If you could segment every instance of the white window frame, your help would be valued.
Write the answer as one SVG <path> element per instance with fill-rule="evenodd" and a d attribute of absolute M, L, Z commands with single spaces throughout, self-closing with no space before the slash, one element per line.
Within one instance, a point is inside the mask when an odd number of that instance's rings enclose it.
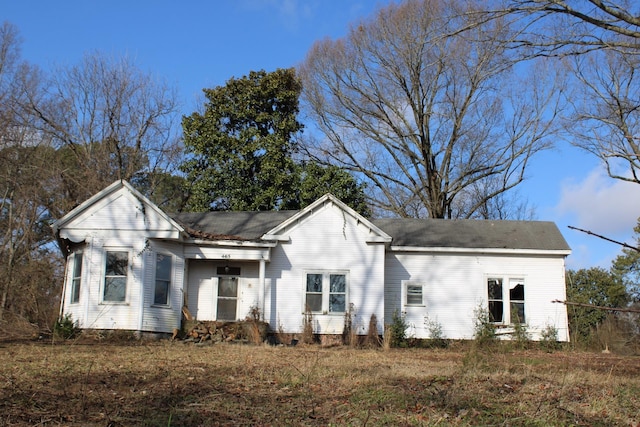
<path fill-rule="evenodd" d="M 83 268 L 84 256 L 83 251 L 77 251 L 73 253 L 71 270 L 69 304 L 79 304 L 81 295 L 80 296 L 82 285 Z M 80 269 L 79 274 L 80 275 L 76 275 L 78 264 Z M 77 295 L 77 300 L 74 301 L 74 296 Z"/>
<path fill-rule="evenodd" d="M 512 320 L 514 313 L 512 313 L 513 304 L 521 304 L 523 308 L 524 317 L 519 324 L 526 324 L 527 318 L 526 289 L 526 279 L 524 275 L 511 275 L 507 276 L 493 274 L 495 275 L 487 275 L 484 281 L 485 293 L 487 297 L 487 308 L 489 311 L 489 303 L 492 301 L 502 301 L 502 320 L 490 322 L 496 325 L 509 326 L 516 325 Z M 501 300 L 489 298 L 489 280 L 500 280 L 502 288 L 502 298 Z M 518 285 L 523 285 L 523 299 L 511 299 L 511 291 Z"/>
<path fill-rule="evenodd" d="M 425 293 L 426 285 L 424 282 L 412 280 L 402 280 L 402 293 L 401 297 L 402 299 L 402 303 L 404 307 L 426 307 L 426 295 Z M 416 295 L 416 293 L 410 293 L 409 290 L 410 287 L 415 288 L 420 288 L 420 303 L 413 302 L 409 303 L 409 295 Z"/>
<path fill-rule="evenodd" d="M 322 302 L 320 311 L 311 311 L 312 314 L 333 315 L 339 315 L 343 317 L 349 306 L 349 286 L 350 282 L 349 271 L 345 270 L 308 270 L 303 273 L 302 302 L 303 313 L 306 312 L 307 298 L 307 276 L 310 274 L 317 274 L 322 276 L 322 293 L 316 293 L 321 295 Z M 345 292 L 331 292 L 330 285 L 330 277 L 333 275 L 340 275 L 345 277 Z M 331 305 L 330 301 L 332 294 L 344 294 L 345 302 L 343 311 L 330 311 Z"/>
<path fill-rule="evenodd" d="M 152 293 L 152 306 L 157 307 L 171 307 L 171 290 L 173 282 L 174 275 L 175 261 L 173 255 L 169 253 L 158 251 L 154 259 L 154 279 Z M 158 258 L 160 256 L 168 258 L 171 262 L 169 274 L 169 277 L 165 278 L 158 278 Z M 167 283 L 166 298 L 166 303 L 160 303 L 156 302 L 156 293 L 159 280 Z"/>
<path fill-rule="evenodd" d="M 102 271 L 101 280 L 101 304 L 118 305 L 125 305 L 129 304 L 129 294 L 132 269 L 132 248 L 126 247 L 105 247 L 103 253 Z M 107 262 L 109 253 L 114 253 L 117 252 L 125 252 L 127 255 L 127 272 L 125 281 L 124 300 L 109 300 L 105 299 L 106 284 L 107 276 Z"/>

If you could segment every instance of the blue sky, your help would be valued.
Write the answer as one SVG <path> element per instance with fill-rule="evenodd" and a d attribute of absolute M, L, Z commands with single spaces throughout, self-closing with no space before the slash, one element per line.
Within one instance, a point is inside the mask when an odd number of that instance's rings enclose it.
<path fill-rule="evenodd" d="M 17 26 L 23 39 L 22 58 L 47 69 L 54 65 L 76 65 L 85 53 L 96 51 L 115 56 L 128 56 L 143 70 L 164 79 L 179 90 L 183 114 L 189 114 L 197 109 L 202 89 L 222 85 L 231 77 L 240 77 L 252 70 L 270 70 L 295 66 L 302 61 L 314 41 L 327 37 L 336 38 L 345 35 L 350 25 L 369 15 L 379 6 L 389 4 L 389 0 L 192 0 L 182 2 L 163 0 L 112 0 L 108 1 L 86 0 L 0 0 L 0 18 Z M 520 192 L 536 210 L 536 219 L 555 221 L 574 251 L 567 261 L 568 268 L 599 266 L 608 268 L 612 259 L 621 251 L 619 246 L 570 229 L 569 225 L 589 230 L 617 240 L 632 243 L 632 230 L 640 214 L 640 185 L 609 179 L 596 158 L 560 142 L 558 148 L 535 157 L 528 174 L 529 180 L 519 187 Z"/>

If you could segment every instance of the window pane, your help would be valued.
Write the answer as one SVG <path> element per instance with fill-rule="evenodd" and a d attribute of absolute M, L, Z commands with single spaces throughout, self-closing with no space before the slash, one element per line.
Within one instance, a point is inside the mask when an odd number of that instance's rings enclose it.
<path fill-rule="evenodd" d="M 106 276 L 127 276 L 128 256 L 128 252 L 107 252 L 106 269 Z"/>
<path fill-rule="evenodd" d="M 330 294 L 329 312 L 345 312 L 346 302 L 346 294 Z"/>
<path fill-rule="evenodd" d="M 322 292 L 322 274 L 307 274 L 307 278 L 306 289 L 307 292 L 318 292 L 318 293 Z"/>
<path fill-rule="evenodd" d="M 71 303 L 75 303 L 79 302 L 80 291 L 82 271 L 82 259 L 83 261 L 82 253 L 76 253 L 74 256 L 74 261 L 72 282 L 71 291 Z"/>
<path fill-rule="evenodd" d="M 230 297 L 234 298 L 237 297 L 237 282 L 236 278 L 219 278 L 218 295 L 220 297 Z"/>
<path fill-rule="evenodd" d="M 172 260 L 171 256 L 161 254 L 157 254 L 156 271 L 156 278 L 158 279 L 169 280 L 171 276 L 171 270 Z"/>
<path fill-rule="evenodd" d="M 406 304 L 411 305 L 423 305 L 422 292 L 422 286 L 418 285 L 407 285 L 407 299 Z"/>
<path fill-rule="evenodd" d="M 74 278 L 72 281 L 71 296 L 71 303 L 75 303 L 79 302 L 80 283 L 79 279 Z"/>
<path fill-rule="evenodd" d="M 126 277 L 107 277 L 105 279 L 104 300 L 106 301 L 121 302 L 125 301 L 126 291 Z"/>
<path fill-rule="evenodd" d="M 513 300 L 524 301 L 524 285 L 522 284 L 518 284 L 512 289 L 510 289 L 510 300 Z"/>
<path fill-rule="evenodd" d="M 346 290 L 346 279 L 345 275 L 332 275 L 334 274 L 330 275 L 330 292 L 333 293 L 335 292 L 340 293 L 344 293 Z"/>
<path fill-rule="evenodd" d="M 502 300 L 503 296 L 502 295 L 502 280 L 500 279 L 489 279 L 488 282 L 488 293 L 489 299 L 500 300 Z"/>
<path fill-rule="evenodd" d="M 502 301 L 489 301 L 489 317 L 490 322 L 499 323 L 503 322 L 503 310 L 504 310 Z"/>
<path fill-rule="evenodd" d="M 168 302 L 168 296 L 169 286 L 170 282 L 161 280 L 156 280 L 154 296 L 154 304 L 159 305 L 166 305 Z"/>
<path fill-rule="evenodd" d="M 237 299 L 225 299 L 219 298 L 218 301 L 217 312 L 217 316 L 218 320 L 227 320 L 232 321 L 236 320 L 236 311 Z"/>
<path fill-rule="evenodd" d="M 76 253 L 74 256 L 74 268 L 73 277 L 76 278 L 81 276 L 82 268 L 82 263 L 83 257 L 82 253 Z"/>
<path fill-rule="evenodd" d="M 524 303 L 511 303 L 510 307 L 511 321 L 512 324 L 520 324 L 525 323 Z"/>
<path fill-rule="evenodd" d="M 321 312 L 322 310 L 322 295 L 320 294 L 308 293 L 306 296 L 306 305 L 305 310 L 308 310 L 312 312 Z"/>

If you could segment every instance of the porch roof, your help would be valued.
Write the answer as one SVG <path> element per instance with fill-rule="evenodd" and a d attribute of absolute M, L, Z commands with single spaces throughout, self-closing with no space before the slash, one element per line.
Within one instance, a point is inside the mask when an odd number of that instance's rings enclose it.
<path fill-rule="evenodd" d="M 187 232 L 193 237 L 208 240 L 230 240 L 259 241 L 264 234 L 297 213 L 298 211 L 282 210 L 284 211 L 261 211 L 257 212 L 235 211 L 216 211 L 200 213 L 183 213 L 171 215 L 173 219 L 184 227 Z"/>

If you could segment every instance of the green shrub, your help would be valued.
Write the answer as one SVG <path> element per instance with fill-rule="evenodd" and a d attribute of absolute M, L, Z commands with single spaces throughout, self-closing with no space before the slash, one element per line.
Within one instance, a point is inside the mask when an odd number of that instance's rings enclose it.
<path fill-rule="evenodd" d="M 495 325 L 491 323 L 488 309 L 480 305 L 474 309 L 474 335 L 473 337 L 476 343 L 480 345 L 485 345 L 494 342 L 496 339 L 496 332 Z"/>
<path fill-rule="evenodd" d="M 531 337 L 528 331 L 528 325 L 520 323 L 516 323 L 514 326 L 514 330 L 512 336 L 512 340 L 515 345 L 518 349 L 525 349 L 530 341 L 531 341 Z"/>
<path fill-rule="evenodd" d="M 395 310 L 392 316 L 392 321 L 389 326 L 390 340 L 390 347 L 407 347 L 407 337 L 406 332 L 409 325 L 408 324 L 404 316 L 397 310 Z"/>
<path fill-rule="evenodd" d="M 560 348 L 560 344 L 558 340 L 558 329 L 552 325 L 548 325 L 541 331 L 539 344 L 542 350 L 551 351 L 556 350 Z"/>
<path fill-rule="evenodd" d="M 80 334 L 81 330 L 78 325 L 78 321 L 73 321 L 71 314 L 67 314 L 57 320 L 54 326 L 54 332 L 57 337 L 64 339 L 70 339 L 74 338 Z"/>
<path fill-rule="evenodd" d="M 445 348 L 448 346 L 448 342 L 444 337 L 442 324 L 441 324 L 436 320 L 432 320 L 427 317 L 426 316 L 424 321 L 426 329 L 429 333 L 429 337 L 428 346 L 435 348 Z"/>

